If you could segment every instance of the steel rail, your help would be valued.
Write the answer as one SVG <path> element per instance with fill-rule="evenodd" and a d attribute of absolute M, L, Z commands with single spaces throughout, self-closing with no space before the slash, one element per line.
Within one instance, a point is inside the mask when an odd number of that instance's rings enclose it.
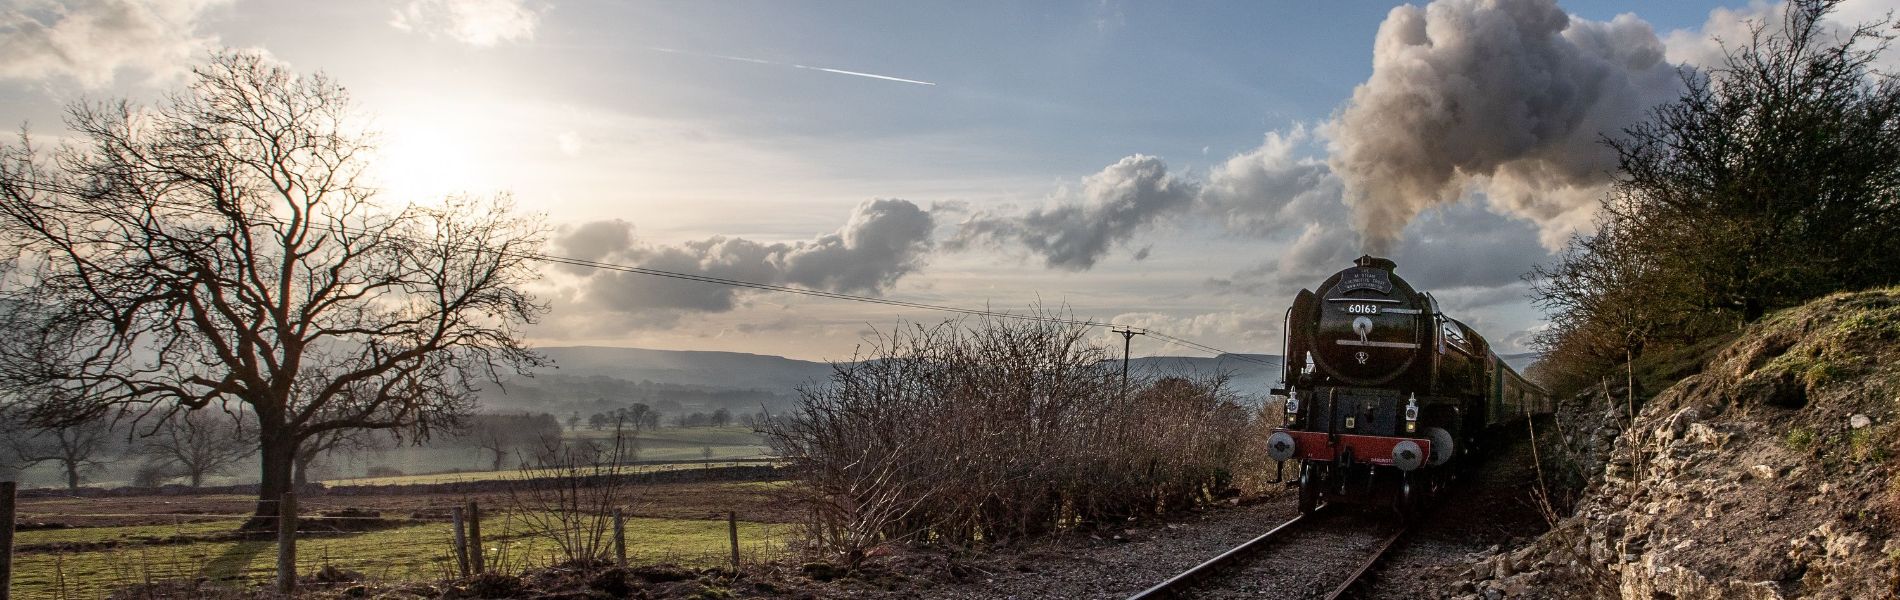
<path fill-rule="evenodd" d="M 1307 516 L 1301 515 L 1277 526 L 1271 530 L 1215 557 L 1199 564 L 1163 582 L 1129 597 L 1129 600 L 1144 600 L 1174 597 L 1195 582 L 1234 561 L 1257 550 L 1275 536 L 1305 520 Z"/>
<path fill-rule="evenodd" d="M 1335 600 L 1342 597 L 1370 571 L 1387 553 L 1390 549 L 1404 534 L 1408 532 L 1410 528 L 1402 528 L 1383 541 L 1373 552 L 1347 579 L 1325 596 L 1325 600 Z"/>

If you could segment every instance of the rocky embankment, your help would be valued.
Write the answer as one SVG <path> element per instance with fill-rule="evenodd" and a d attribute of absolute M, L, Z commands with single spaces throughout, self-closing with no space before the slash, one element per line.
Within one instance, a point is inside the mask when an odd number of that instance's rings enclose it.
<path fill-rule="evenodd" d="M 1641 405 L 1632 428 L 1587 426 L 1571 430 L 1571 443 L 1587 448 L 1580 463 L 1601 470 L 1575 511 L 1534 543 L 1483 558 L 1467 575 L 1479 597 L 1764 598 L 1895 598 L 1900 575 L 1900 543 L 1893 536 L 1900 513 L 1900 414 L 1900 288 L 1834 295 L 1772 316 L 1751 327 L 1700 369 Z M 1613 423 L 1627 417 L 1612 406 L 1593 416 L 1600 423 Z M 1606 450 L 1590 460 L 1588 446 Z"/>

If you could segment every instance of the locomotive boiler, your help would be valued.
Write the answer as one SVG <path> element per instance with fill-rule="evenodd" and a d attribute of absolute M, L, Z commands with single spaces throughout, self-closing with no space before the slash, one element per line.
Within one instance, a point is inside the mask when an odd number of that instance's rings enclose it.
<path fill-rule="evenodd" d="M 1484 338 L 1464 324 L 1442 313 L 1432 295 L 1420 292 L 1396 274 L 1394 261 L 1365 255 L 1321 284 L 1316 291 L 1302 290 L 1286 313 L 1284 387 L 1273 392 L 1284 397 L 1285 425 L 1269 434 L 1268 452 L 1276 461 L 1296 461 L 1301 513 L 1310 513 L 1323 502 L 1389 503 L 1409 519 L 1424 498 L 1443 488 L 1456 468 L 1476 458 L 1483 430 L 1551 411 L 1551 398 L 1498 358 Z"/>

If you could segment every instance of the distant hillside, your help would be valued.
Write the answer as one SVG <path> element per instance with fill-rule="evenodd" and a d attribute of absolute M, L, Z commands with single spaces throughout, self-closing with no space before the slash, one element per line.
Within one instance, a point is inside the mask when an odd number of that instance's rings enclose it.
<path fill-rule="evenodd" d="M 1233 390 L 1249 396 L 1264 397 L 1273 388 L 1280 384 L 1281 374 L 1281 357 L 1276 355 L 1258 354 L 1226 354 L 1216 357 L 1190 357 L 1168 356 L 1135 358 L 1130 361 L 1130 372 L 1155 375 L 1202 376 L 1224 374 L 1229 377 L 1229 384 Z"/>
<path fill-rule="evenodd" d="M 730 352 L 657 350 L 633 348 L 578 346 L 574 347 L 547 347 L 537 349 L 554 360 L 556 367 L 538 372 L 571 376 L 601 376 L 635 382 L 648 381 L 652 383 L 709 386 L 730 389 L 747 389 L 787 391 L 805 383 L 826 380 L 832 369 L 827 363 L 798 360 L 777 356 Z"/>
<path fill-rule="evenodd" d="M 799 386 L 828 381 L 833 368 L 829 364 L 768 355 L 710 351 L 681 351 L 610 347 L 539 347 L 557 366 L 534 370 L 534 376 L 507 379 L 502 387 L 483 390 L 484 410 L 499 412 L 525 411 L 590 414 L 642 402 L 671 414 L 727 408 L 736 412 L 755 412 L 762 406 L 777 412 L 790 404 Z M 1129 365 L 1136 374 L 1197 376 L 1227 373 L 1233 389 L 1246 395 L 1263 396 L 1279 382 L 1279 357 L 1271 355 L 1238 355 L 1271 363 L 1273 367 L 1225 355 L 1218 357 L 1147 357 L 1134 359 Z"/>

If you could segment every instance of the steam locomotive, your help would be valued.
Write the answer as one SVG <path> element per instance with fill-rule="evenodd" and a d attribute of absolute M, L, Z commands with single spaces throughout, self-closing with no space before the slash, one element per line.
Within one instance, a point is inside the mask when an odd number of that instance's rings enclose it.
<path fill-rule="evenodd" d="M 1271 432 L 1267 451 L 1284 468 L 1286 461 L 1298 461 L 1299 511 L 1310 514 L 1322 503 L 1391 504 L 1403 517 L 1412 518 L 1424 498 L 1444 488 L 1456 468 L 1475 459 L 1483 430 L 1552 411 L 1551 396 L 1522 377 L 1492 352 L 1486 340 L 1466 325 L 1443 314 L 1432 295 L 1419 292 L 1395 273 L 1396 264 L 1388 259 L 1362 255 L 1352 266 L 1328 278 L 1316 291 L 1302 290 L 1286 314 L 1284 387 L 1273 392 L 1285 398 L 1285 426 Z"/>

